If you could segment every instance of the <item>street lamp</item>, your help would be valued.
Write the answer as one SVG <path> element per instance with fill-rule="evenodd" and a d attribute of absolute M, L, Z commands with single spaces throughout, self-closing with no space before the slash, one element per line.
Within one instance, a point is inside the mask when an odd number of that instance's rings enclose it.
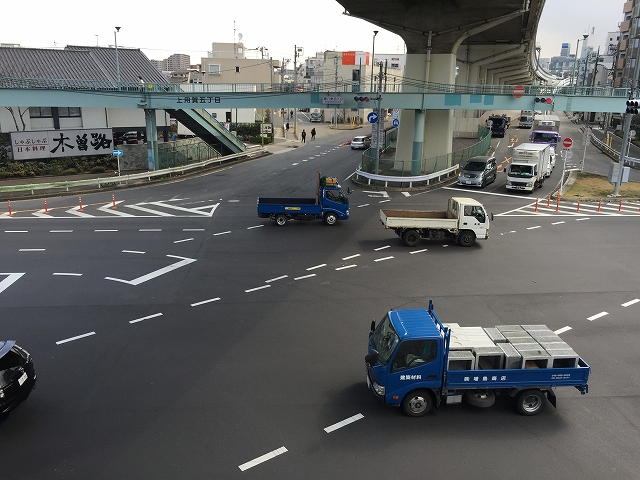
<path fill-rule="evenodd" d="M 577 62 L 578 54 L 578 44 L 579 46 L 580 39 L 578 39 L 576 45 L 576 54 L 575 54 L 573 70 L 572 69 L 571 85 L 573 85 L 573 78 L 574 76 Z M 583 40 L 586 41 L 586 39 L 590 36 L 587 34 L 583 34 Z M 575 75 L 576 76 L 576 80 L 575 85 L 577 88 L 578 78 L 579 75 Z"/>
<path fill-rule="evenodd" d="M 121 27 L 115 27 L 114 35 L 115 51 L 116 71 L 117 89 L 120 90 L 121 86 L 120 72 L 119 61 L 118 53 L 117 40 L 117 34 L 119 31 Z"/>
<path fill-rule="evenodd" d="M 375 47 L 375 43 L 376 35 L 380 32 L 374 29 L 373 34 L 374 32 L 373 39 L 372 57 L 371 62 L 371 71 L 372 71 L 371 75 L 371 79 L 370 92 L 373 92 L 373 87 L 374 67 Z"/>

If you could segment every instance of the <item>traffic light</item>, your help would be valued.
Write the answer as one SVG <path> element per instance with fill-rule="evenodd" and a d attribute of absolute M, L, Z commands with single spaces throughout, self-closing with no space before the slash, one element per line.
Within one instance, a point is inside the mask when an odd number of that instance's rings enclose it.
<path fill-rule="evenodd" d="M 625 113 L 634 115 L 639 113 L 640 100 L 632 99 L 626 102 L 627 107 Z"/>
<path fill-rule="evenodd" d="M 369 97 L 357 96 L 355 96 L 354 99 L 357 102 L 369 102 Z"/>
<path fill-rule="evenodd" d="M 553 103 L 553 98 L 549 97 L 535 97 L 535 103 L 541 103 L 545 104 L 550 105 Z"/>

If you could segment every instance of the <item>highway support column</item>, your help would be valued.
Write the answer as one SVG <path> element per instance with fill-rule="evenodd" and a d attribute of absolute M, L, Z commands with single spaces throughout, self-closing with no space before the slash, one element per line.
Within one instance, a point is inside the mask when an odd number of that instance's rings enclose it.
<path fill-rule="evenodd" d="M 159 169 L 157 136 L 156 113 L 156 109 L 145 109 L 145 117 L 148 161 L 148 171 L 154 171 Z"/>

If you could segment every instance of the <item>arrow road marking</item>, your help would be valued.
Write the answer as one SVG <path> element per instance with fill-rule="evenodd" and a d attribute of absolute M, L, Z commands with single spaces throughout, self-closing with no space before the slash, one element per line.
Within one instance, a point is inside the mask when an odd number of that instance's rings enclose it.
<path fill-rule="evenodd" d="M 131 285 L 138 285 L 145 282 L 179 268 L 194 262 L 197 260 L 189 258 L 171 255 L 165 255 L 168 257 L 182 259 L 175 263 L 152 272 L 137 278 L 130 281 L 111 277 L 105 277 L 106 280 L 110 280 L 128 284 Z"/>

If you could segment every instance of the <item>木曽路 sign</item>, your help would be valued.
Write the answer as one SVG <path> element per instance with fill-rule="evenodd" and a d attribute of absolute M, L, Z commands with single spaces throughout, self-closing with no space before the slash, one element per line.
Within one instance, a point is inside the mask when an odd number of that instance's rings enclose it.
<path fill-rule="evenodd" d="M 100 155 L 112 155 L 113 135 L 111 128 L 96 128 L 94 129 L 74 129 L 20 132 L 11 132 L 11 144 L 14 160 L 29 160 L 77 156 Z"/>

